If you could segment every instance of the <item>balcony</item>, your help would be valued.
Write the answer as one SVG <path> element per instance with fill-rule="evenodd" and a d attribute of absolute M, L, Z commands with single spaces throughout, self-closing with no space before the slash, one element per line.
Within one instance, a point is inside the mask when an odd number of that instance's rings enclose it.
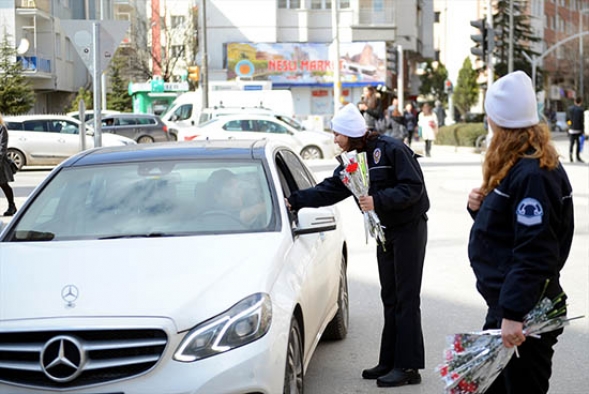
<path fill-rule="evenodd" d="M 20 9 L 24 9 L 37 10 L 42 11 L 49 14 L 51 10 L 51 0 L 16 0 L 16 6 L 17 10 Z"/>
<path fill-rule="evenodd" d="M 42 58 L 37 56 L 17 56 L 17 61 L 21 62 L 23 71 L 27 74 L 32 73 L 42 73 L 51 74 L 51 60 Z"/>

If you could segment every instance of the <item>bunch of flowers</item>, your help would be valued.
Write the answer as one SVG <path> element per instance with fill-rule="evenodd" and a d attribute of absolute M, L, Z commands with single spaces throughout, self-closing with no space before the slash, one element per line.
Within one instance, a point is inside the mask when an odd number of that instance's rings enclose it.
<path fill-rule="evenodd" d="M 505 367 L 515 352 L 518 357 L 517 347 L 508 348 L 503 345 L 501 330 L 487 330 L 479 332 L 455 334 L 447 337 L 448 346 L 445 350 L 444 355 L 445 361 L 437 367 L 437 371 L 440 375 L 444 385 L 444 394 L 476 394 L 485 392 Z M 580 317 L 570 318 L 565 317 L 566 309 L 564 302 L 564 294 L 552 300 L 544 297 L 526 316 L 523 324 L 525 336 L 536 337 L 543 333 L 559 329 L 567 325 L 570 321 Z"/>
<path fill-rule="evenodd" d="M 352 193 L 357 198 L 368 195 L 370 184 L 366 152 L 359 153 L 355 151 L 341 153 L 338 158 L 344 168 L 340 173 L 340 177 L 343 183 Z M 385 235 L 379 219 L 375 211 L 371 210 L 363 213 L 364 218 L 366 241 L 367 243 L 369 234 L 384 246 L 385 242 Z"/>

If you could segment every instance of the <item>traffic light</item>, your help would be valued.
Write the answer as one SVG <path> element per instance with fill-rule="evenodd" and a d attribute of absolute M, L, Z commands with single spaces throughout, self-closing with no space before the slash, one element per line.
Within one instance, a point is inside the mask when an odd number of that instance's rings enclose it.
<path fill-rule="evenodd" d="M 444 91 L 446 94 L 450 94 L 453 93 L 453 86 L 452 82 L 448 79 L 446 79 L 444 83 Z"/>
<path fill-rule="evenodd" d="M 200 71 L 198 66 L 189 66 L 188 69 L 188 79 L 195 82 L 199 81 L 200 77 L 199 71 L 200 73 Z"/>
<path fill-rule="evenodd" d="M 393 74 L 398 74 L 399 69 L 398 58 L 398 50 L 397 46 L 392 43 L 388 42 L 390 43 L 387 43 L 387 67 L 391 72 Z"/>
<path fill-rule="evenodd" d="M 486 23 L 484 19 L 479 19 L 470 22 L 470 25 L 478 29 L 480 33 L 479 34 L 469 35 L 476 45 L 470 49 L 470 53 L 480 58 L 483 63 L 487 63 L 488 45 L 488 31 Z"/>

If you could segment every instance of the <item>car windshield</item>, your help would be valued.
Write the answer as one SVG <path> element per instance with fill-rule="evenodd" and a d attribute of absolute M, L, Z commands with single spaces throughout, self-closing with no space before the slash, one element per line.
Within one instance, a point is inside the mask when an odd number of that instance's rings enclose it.
<path fill-rule="evenodd" d="M 151 161 L 64 168 L 48 183 L 27 209 L 9 235 L 6 241 L 59 241 L 89 239 L 106 239 L 140 237 L 157 237 L 202 234 L 219 234 L 274 231 L 276 226 L 272 196 L 263 165 L 260 161 L 193 160 L 189 161 Z"/>

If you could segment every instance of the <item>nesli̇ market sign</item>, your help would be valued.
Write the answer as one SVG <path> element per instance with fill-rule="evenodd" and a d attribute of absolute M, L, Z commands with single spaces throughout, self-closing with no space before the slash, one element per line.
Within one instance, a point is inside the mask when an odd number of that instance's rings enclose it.
<path fill-rule="evenodd" d="M 269 80 L 275 87 L 306 86 L 331 86 L 333 82 L 333 76 L 335 52 L 333 44 L 325 43 L 227 43 L 225 47 L 226 51 L 226 58 L 227 80 L 234 80 L 238 77 L 256 80 Z M 355 42 L 351 43 L 340 43 L 340 78 L 342 85 L 347 87 L 384 84 L 386 79 L 385 42 Z"/>

